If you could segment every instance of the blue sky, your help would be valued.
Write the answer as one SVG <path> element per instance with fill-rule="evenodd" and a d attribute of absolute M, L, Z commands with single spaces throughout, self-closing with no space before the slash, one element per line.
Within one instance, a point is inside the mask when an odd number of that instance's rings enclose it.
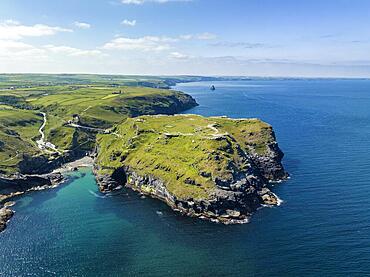
<path fill-rule="evenodd" d="M 98 73 L 171 75 L 178 74 L 209 75 L 284 76 L 341 77 L 370 77 L 370 1 L 366 0 L 150 0 L 71 0 L 56 1 L 35 0 L 0 0 L 0 72 Z"/>

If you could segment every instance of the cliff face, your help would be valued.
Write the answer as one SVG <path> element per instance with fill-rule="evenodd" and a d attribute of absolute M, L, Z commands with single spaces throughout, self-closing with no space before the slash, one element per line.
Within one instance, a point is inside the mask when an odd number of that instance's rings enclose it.
<path fill-rule="evenodd" d="M 259 169 L 263 177 L 270 181 L 275 182 L 286 179 L 288 175 L 285 171 L 283 166 L 281 162 L 284 156 L 284 154 L 279 147 L 276 141 L 275 133 L 272 131 L 271 133 L 272 141 L 266 145 L 266 150 L 264 154 L 262 155 L 251 154 L 251 158 L 256 165 Z"/>
<path fill-rule="evenodd" d="M 116 129 L 116 136 L 102 136 L 98 139 L 99 149 L 95 169 L 100 190 L 106 192 L 124 186 L 139 192 L 164 201 L 175 210 L 190 216 L 194 216 L 225 223 L 237 223 L 246 222 L 251 214 L 262 205 L 279 205 L 279 200 L 266 186 L 269 181 L 278 181 L 288 176 L 281 163 L 283 155 L 276 142 L 272 127 L 258 120 L 234 120 L 223 118 L 205 118 L 198 116 L 181 116 L 142 117 L 128 120 Z"/>

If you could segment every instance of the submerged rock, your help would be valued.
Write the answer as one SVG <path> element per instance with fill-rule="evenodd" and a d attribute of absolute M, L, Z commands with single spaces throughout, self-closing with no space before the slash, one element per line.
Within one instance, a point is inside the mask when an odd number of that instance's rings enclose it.
<path fill-rule="evenodd" d="M 116 128 L 116 135 L 103 134 L 98 137 L 98 153 L 94 170 L 101 192 L 108 192 L 119 186 L 125 186 L 146 195 L 162 200 L 175 210 L 187 215 L 227 224 L 247 222 L 250 215 L 263 205 L 279 205 L 279 200 L 267 187 L 268 182 L 283 180 L 288 176 L 281 163 L 284 153 L 279 149 L 272 127 L 258 119 L 248 119 L 208 118 L 192 115 L 179 115 L 175 116 L 143 116 L 139 118 L 130 118 Z"/>

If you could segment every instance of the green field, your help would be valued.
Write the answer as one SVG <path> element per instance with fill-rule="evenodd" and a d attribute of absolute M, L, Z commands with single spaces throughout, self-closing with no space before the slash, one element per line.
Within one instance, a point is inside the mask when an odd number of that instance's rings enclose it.
<path fill-rule="evenodd" d="M 19 88 L 26 88 L 38 86 L 74 85 L 84 85 L 88 84 L 92 85 L 109 86 L 113 87 L 120 86 L 153 87 L 151 88 L 164 88 L 168 89 L 169 87 L 181 82 L 201 81 L 210 80 L 215 80 L 218 78 L 197 76 L 141 76 L 137 75 L 133 76 L 127 75 L 105 75 L 83 74 L 0 74 L 0 89 Z"/>

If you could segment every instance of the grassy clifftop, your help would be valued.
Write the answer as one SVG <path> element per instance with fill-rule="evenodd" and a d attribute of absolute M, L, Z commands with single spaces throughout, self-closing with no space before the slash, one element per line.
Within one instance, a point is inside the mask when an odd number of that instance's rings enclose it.
<path fill-rule="evenodd" d="M 269 145 L 275 142 L 275 140 L 271 126 L 257 119 L 232 119 L 216 117 L 206 118 L 194 115 L 178 115 L 174 116 L 143 116 L 136 118 L 130 118 L 115 128 L 113 133 L 108 135 L 99 135 L 98 139 L 99 151 L 97 162 L 100 175 L 111 174 L 121 166 L 142 176 L 151 176 L 162 181 L 165 185 L 167 190 L 178 199 L 211 199 L 217 187 L 228 186 L 234 184 L 242 177 L 254 170 L 251 166 L 248 156 L 268 155 L 270 150 Z"/>

